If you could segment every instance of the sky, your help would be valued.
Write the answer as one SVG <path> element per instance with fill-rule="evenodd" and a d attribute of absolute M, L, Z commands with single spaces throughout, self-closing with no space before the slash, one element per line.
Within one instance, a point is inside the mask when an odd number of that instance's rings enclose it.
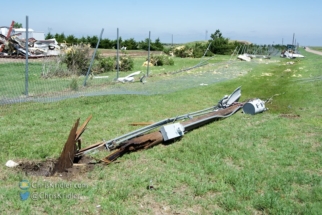
<path fill-rule="evenodd" d="M 322 0 L 270 0 L 266 1 L 244 0 L 164 0 L 161 1 L 145 0 L 69 0 L 43 1 L 39 0 L 16 0 L 1 2 L 0 26 L 10 26 L 12 21 L 20 23 L 26 28 L 26 17 L 28 17 L 30 28 L 37 32 L 56 34 L 74 35 L 76 37 L 99 36 L 103 28 L 102 38 L 107 38 L 113 40 L 117 39 L 117 28 L 123 40 L 132 38 L 136 41 L 142 41 L 149 37 L 149 31 L 153 42 L 158 37 L 162 43 L 183 43 L 210 39 L 210 35 L 219 29 L 224 37 L 234 40 L 243 40 L 258 44 L 292 44 L 294 34 L 295 41 L 301 46 L 322 46 Z"/>

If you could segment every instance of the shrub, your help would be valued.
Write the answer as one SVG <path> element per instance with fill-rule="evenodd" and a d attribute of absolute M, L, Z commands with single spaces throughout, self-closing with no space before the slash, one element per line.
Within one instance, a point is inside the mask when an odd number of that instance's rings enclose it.
<path fill-rule="evenodd" d="M 205 56 L 213 56 L 213 53 L 209 50 L 206 49 L 208 48 L 208 45 L 206 44 L 204 45 L 200 43 L 195 43 L 194 47 L 193 48 L 193 57 L 195 58 L 199 58 L 203 57 L 204 54 L 205 54 Z M 206 51 L 206 50 L 208 51 L 207 52 Z"/>
<path fill-rule="evenodd" d="M 78 45 L 74 45 L 70 47 L 65 50 L 65 54 L 63 56 L 63 63 L 66 63 L 68 69 L 72 71 L 74 75 L 86 75 L 90 63 L 91 57 L 91 49 L 89 44 L 82 44 Z"/>
<path fill-rule="evenodd" d="M 62 62 L 62 56 L 58 56 L 54 58 L 44 58 L 43 61 L 42 68 L 42 72 L 41 77 L 43 78 L 62 77 L 67 77 L 72 75 L 72 72 L 68 70 L 64 64 Z"/>
<path fill-rule="evenodd" d="M 155 66 L 172 65 L 174 65 L 174 61 L 171 57 L 164 55 L 151 55 L 150 62 Z"/>
<path fill-rule="evenodd" d="M 119 57 L 119 70 L 122 71 L 129 71 L 133 70 L 134 65 L 134 61 L 133 61 L 132 57 L 125 55 Z M 115 69 L 117 69 L 117 64 L 116 66 L 117 59 L 116 55 L 114 58 L 115 62 Z"/>
<path fill-rule="evenodd" d="M 178 57 L 184 58 L 189 57 L 193 57 L 193 49 L 191 47 L 187 46 L 181 46 L 174 48 L 174 55 Z"/>
<path fill-rule="evenodd" d="M 70 88 L 75 91 L 77 91 L 79 87 L 78 86 L 77 78 L 73 78 L 70 84 Z"/>
<path fill-rule="evenodd" d="M 112 57 L 109 57 L 105 58 L 101 58 L 99 61 L 100 71 L 102 72 L 113 71 L 113 68 L 115 68 L 115 62 Z"/>

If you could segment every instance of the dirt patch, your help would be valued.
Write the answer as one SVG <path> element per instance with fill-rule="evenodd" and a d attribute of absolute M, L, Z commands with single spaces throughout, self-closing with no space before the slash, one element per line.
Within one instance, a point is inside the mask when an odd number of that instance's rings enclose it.
<path fill-rule="evenodd" d="M 53 173 L 54 168 L 55 164 L 58 160 L 59 159 L 48 159 L 44 161 L 26 161 L 20 162 L 19 166 L 17 167 L 17 171 L 25 173 L 26 176 L 30 175 L 35 176 L 41 176 L 50 177 L 48 176 L 59 177 L 68 180 L 72 180 L 72 179 L 80 177 L 85 173 L 89 172 L 93 170 L 96 162 L 93 162 L 93 159 L 90 157 L 84 156 L 79 159 L 74 161 L 73 167 L 71 168 L 66 169 L 64 172 L 60 173 Z"/>
<path fill-rule="evenodd" d="M 294 118 L 298 118 L 301 116 L 297 114 L 280 114 L 279 117 L 288 118 L 292 119 Z"/>

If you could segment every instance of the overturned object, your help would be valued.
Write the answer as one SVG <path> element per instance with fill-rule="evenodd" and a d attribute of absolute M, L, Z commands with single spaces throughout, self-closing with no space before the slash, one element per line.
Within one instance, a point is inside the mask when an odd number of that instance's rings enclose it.
<path fill-rule="evenodd" d="M 281 57 L 284 58 L 294 59 L 295 58 L 304 58 L 304 56 L 298 53 L 295 53 L 287 51 L 284 51 L 281 53 Z"/>
<path fill-rule="evenodd" d="M 244 104 L 243 109 L 244 113 L 253 115 L 259 113 L 263 112 L 268 109 L 265 108 L 265 102 L 259 99 L 255 99 L 253 100 L 248 102 Z"/>

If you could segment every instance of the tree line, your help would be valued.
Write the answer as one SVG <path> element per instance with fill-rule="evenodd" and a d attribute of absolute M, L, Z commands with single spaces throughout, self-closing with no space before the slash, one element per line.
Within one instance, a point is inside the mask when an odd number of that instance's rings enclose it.
<path fill-rule="evenodd" d="M 249 51 L 259 50 L 259 48 L 264 49 L 269 47 L 273 47 L 280 50 L 286 46 L 276 44 L 275 46 L 269 45 L 259 45 L 253 44 L 247 45 L 242 42 L 236 41 L 232 42 L 227 38 L 223 36 L 218 28 L 214 33 L 210 35 L 210 38 L 207 43 L 197 43 L 191 46 L 187 46 L 184 50 L 181 50 L 182 54 L 181 58 L 189 56 L 183 53 L 187 50 L 194 50 L 193 57 L 200 57 L 207 48 L 213 54 L 218 54 L 227 55 L 231 54 L 239 47 L 243 46 L 247 46 Z M 82 43 L 90 44 L 92 47 L 96 47 L 99 38 L 96 36 L 89 36 L 85 37 L 77 38 L 73 35 L 68 35 L 67 37 L 64 33 L 58 34 L 59 33 L 54 34 L 48 33 L 47 34 L 44 39 L 50 39 L 55 38 L 58 43 L 66 43 L 70 45 Z M 124 46 L 128 50 L 148 50 L 149 44 L 149 40 L 148 38 L 142 41 L 137 42 L 132 38 L 124 40 L 119 36 L 119 48 Z M 167 47 L 157 38 L 154 42 L 150 40 L 150 51 L 162 51 L 169 52 L 175 47 Z M 107 49 L 117 49 L 117 40 L 112 40 L 105 38 L 101 39 L 98 48 Z M 241 52 L 244 50 L 240 49 L 238 50 Z M 208 43 L 210 45 L 208 48 Z"/>
<path fill-rule="evenodd" d="M 45 39 L 51 39 L 55 38 L 58 43 L 66 43 L 71 45 L 73 44 L 86 43 L 91 45 L 91 47 L 96 47 L 97 43 L 99 39 L 97 36 L 89 36 L 85 37 L 77 38 L 73 35 L 68 35 L 67 37 L 64 33 L 58 34 L 59 33 L 54 34 L 48 33 L 45 37 Z M 123 40 L 122 37 L 119 37 L 119 48 L 123 47 L 123 46 L 127 48 L 129 50 L 148 50 L 149 39 L 148 38 L 143 41 L 138 41 L 140 42 L 135 41 L 134 38 Z M 107 38 L 103 38 L 105 39 L 101 39 L 98 48 L 107 49 L 116 49 L 117 47 L 117 40 L 111 40 Z M 161 51 L 165 48 L 158 37 L 154 42 L 150 40 L 150 50 L 153 51 Z"/>

